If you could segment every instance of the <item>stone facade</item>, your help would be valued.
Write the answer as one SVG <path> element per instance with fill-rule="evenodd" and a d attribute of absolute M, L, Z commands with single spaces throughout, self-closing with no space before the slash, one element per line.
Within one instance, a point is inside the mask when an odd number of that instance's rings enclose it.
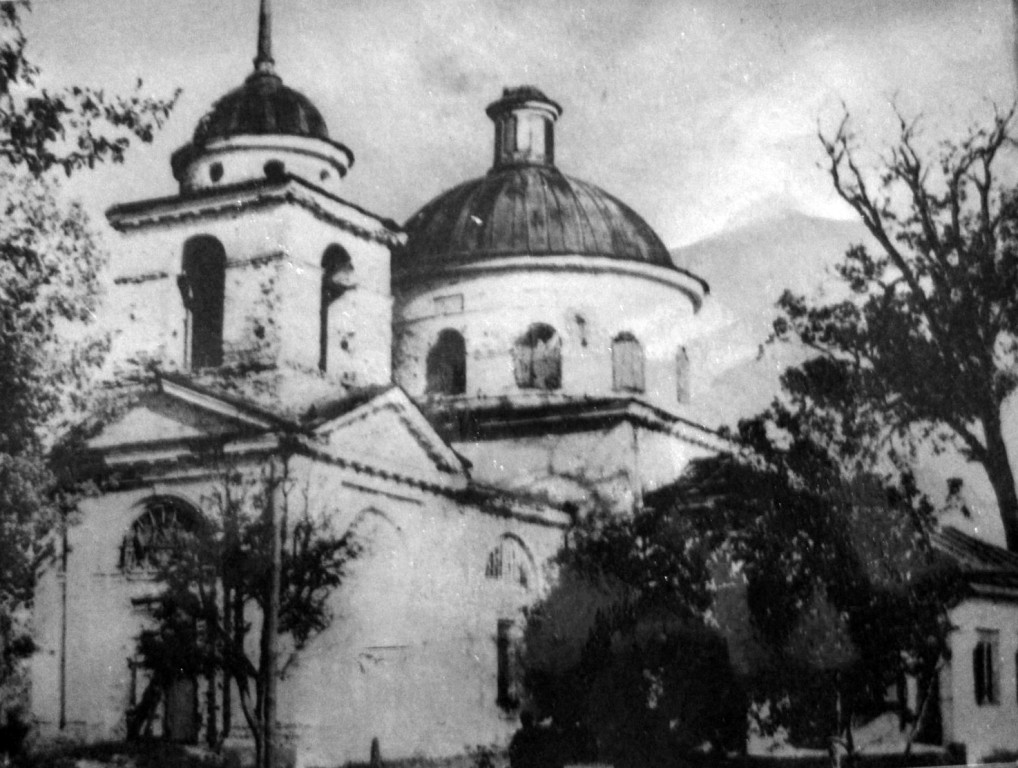
<path fill-rule="evenodd" d="M 505 744 L 519 721 L 511 649 L 522 636 L 523 611 L 553 584 L 552 560 L 575 513 L 602 506 L 626 515 L 640 504 L 644 493 L 673 480 L 691 458 L 722 446 L 719 438 L 683 417 L 693 387 L 685 347 L 704 333 L 698 313 L 707 289 L 701 280 L 672 266 L 663 245 L 639 217 L 606 193 L 561 175 L 553 167 L 553 123 L 562 110 L 533 88 L 518 89 L 495 104 L 500 169 L 556 184 L 560 193 L 520 219 L 562 252 L 488 253 L 483 263 L 428 264 L 423 272 L 410 268 L 424 248 L 421 237 L 342 198 L 342 178 L 353 164 L 353 153 L 330 138 L 318 110 L 273 74 L 271 56 L 260 47 L 254 75 L 216 104 L 172 162 L 180 194 L 115 206 L 107 216 L 121 236 L 111 264 L 114 278 L 106 321 L 114 336 L 111 375 L 130 396 L 122 414 L 91 442 L 109 490 L 83 503 L 55 564 L 40 577 L 35 616 L 40 651 L 32 661 L 33 710 L 41 739 L 107 740 L 127 735 L 129 715 L 152 690 L 137 647 L 159 588 L 150 569 L 136 567 L 139 527 L 166 513 L 213 520 L 226 466 L 250 474 L 272 461 L 305 490 L 307 510 L 339 531 L 351 531 L 363 548 L 329 603 L 334 621 L 299 652 L 285 656 L 278 712 L 285 739 L 301 767 L 364 760 L 374 737 L 387 757 L 451 755 L 478 744 Z M 228 684 L 216 676 L 176 682 L 160 693 L 144 727 L 180 741 L 200 740 Z M 232 737 L 244 737 L 242 718 L 234 706 Z"/>

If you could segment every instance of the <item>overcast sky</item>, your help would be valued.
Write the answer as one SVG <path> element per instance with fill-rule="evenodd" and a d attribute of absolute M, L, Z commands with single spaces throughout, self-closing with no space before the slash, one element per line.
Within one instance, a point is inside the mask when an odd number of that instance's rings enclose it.
<path fill-rule="evenodd" d="M 1009 0 L 680 0 L 588 2 L 525 0 L 275 0 L 274 43 L 278 73 L 319 105 L 334 139 L 347 143 L 357 157 L 345 195 L 380 214 L 402 221 L 438 192 L 488 170 L 492 133 L 483 109 L 506 85 L 535 84 L 565 107 L 557 138 L 558 163 L 565 172 L 600 185 L 637 208 L 670 246 L 688 243 L 762 208 L 786 206 L 821 215 L 842 216 L 820 171 L 816 124 L 833 125 L 844 101 L 867 134 L 877 136 L 891 125 L 893 98 L 906 113 L 924 113 L 931 133 L 987 116 L 992 102 L 1007 103 L 1014 98 L 1012 13 Z M 187 140 L 202 113 L 250 72 L 255 43 L 258 0 L 37 0 L 26 24 L 31 54 L 51 84 L 86 83 L 126 91 L 139 76 L 154 94 L 184 88 L 180 104 L 154 146 L 134 155 L 126 167 L 79 179 L 72 187 L 97 212 L 113 203 L 174 192 L 168 153 Z"/>

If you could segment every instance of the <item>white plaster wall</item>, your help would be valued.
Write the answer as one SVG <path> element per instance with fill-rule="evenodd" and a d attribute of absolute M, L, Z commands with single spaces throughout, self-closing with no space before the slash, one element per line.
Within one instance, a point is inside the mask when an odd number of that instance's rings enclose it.
<path fill-rule="evenodd" d="M 200 155 L 193 160 L 183 172 L 180 179 L 182 190 L 189 191 L 239 183 L 266 178 L 265 165 L 271 161 L 283 162 L 285 172 L 301 177 L 311 183 L 335 194 L 341 191 L 341 182 L 349 166 L 347 155 L 322 141 L 302 137 L 273 135 L 269 138 L 258 136 L 239 136 L 212 142 L 203 147 Z M 219 165 L 219 179 L 213 179 L 212 165 Z"/>
<path fill-rule="evenodd" d="M 711 455 L 716 452 L 673 435 L 642 427 L 637 429 L 636 444 L 637 449 L 636 472 L 639 478 L 641 495 L 655 491 L 674 482 L 685 470 L 691 461 Z"/>
<path fill-rule="evenodd" d="M 389 252 L 385 245 L 362 239 L 322 221 L 296 206 L 278 206 L 229 216 L 128 230 L 115 252 L 112 268 L 116 283 L 110 291 L 106 309 L 107 326 L 114 332 L 113 359 L 118 361 L 139 355 L 156 358 L 171 367 L 182 368 L 185 361 L 185 310 L 175 279 L 181 272 L 183 243 L 195 235 L 211 235 L 223 244 L 227 257 L 226 293 L 224 311 L 224 360 L 226 364 L 276 364 L 316 371 L 319 359 L 319 314 L 322 253 L 332 243 L 342 246 L 351 256 L 354 286 L 333 305 L 329 375 L 354 384 L 385 384 L 390 380 L 391 302 L 389 291 Z"/>
<path fill-rule="evenodd" d="M 414 501 L 379 496 L 349 500 L 348 504 L 360 503 L 358 529 L 366 533 L 364 553 L 351 567 L 347 584 L 334 595 L 332 629 L 315 639 L 293 668 L 281 694 L 281 707 L 298 739 L 297 753 L 299 765 L 330 765 L 366 758 L 372 737 L 378 737 L 385 758 L 458 754 L 475 744 L 505 743 L 518 725 L 515 713 L 505 713 L 496 705 L 496 639 L 498 618 L 522 618 L 521 608 L 537 597 L 548 578 L 541 566 L 561 544 L 561 530 L 462 508 L 442 496 L 425 495 Z M 520 536 L 534 558 L 541 579 L 530 591 L 485 578 L 486 555 L 506 532 Z"/>
<path fill-rule="evenodd" d="M 967 758 L 970 763 L 983 760 L 998 750 L 1018 751 L 1018 700 L 1016 658 L 1018 651 L 1018 604 L 982 598 L 969 598 L 951 611 L 950 616 L 954 629 L 951 636 L 951 656 L 949 682 L 950 690 L 942 693 L 942 703 L 950 701 L 950 713 L 944 711 L 945 741 L 963 743 L 967 749 Z M 972 656 L 980 630 L 999 630 L 999 656 L 996 660 L 1000 687 L 999 705 L 976 705 Z"/>
<path fill-rule="evenodd" d="M 627 513 L 642 501 L 643 495 L 675 481 L 693 459 L 709 455 L 711 451 L 675 436 L 625 422 L 612 427 L 535 435 L 516 435 L 487 440 L 466 440 L 453 443 L 456 450 L 471 461 L 471 476 L 477 481 L 508 490 L 538 496 L 557 506 L 569 501 L 582 510 L 598 508 Z"/>
<path fill-rule="evenodd" d="M 625 330 L 635 335 L 645 350 L 646 398 L 664 408 L 676 409 L 676 352 L 704 332 L 689 296 L 672 285 L 600 262 L 583 271 L 553 271 L 536 267 L 437 281 L 398 293 L 394 310 L 395 344 L 394 379 L 415 398 L 425 393 L 426 354 L 444 328 L 456 329 L 464 336 L 467 352 L 466 395 L 498 395 L 516 393 L 512 355 L 515 342 L 532 323 L 546 323 L 555 328 L 562 339 L 562 392 L 577 395 L 613 395 L 611 344 L 614 337 Z"/>
<path fill-rule="evenodd" d="M 479 482 L 545 499 L 556 506 L 570 501 L 582 510 L 601 508 L 622 512 L 632 510 L 640 492 L 633 427 L 624 423 L 610 428 L 554 434 L 515 436 L 489 440 L 456 442 L 453 447 L 471 462 L 471 475 Z"/>
<path fill-rule="evenodd" d="M 378 736 L 386 757 L 456 754 L 477 743 L 505 742 L 517 726 L 514 713 L 504 713 L 496 704 L 496 630 L 498 618 L 519 618 L 521 607 L 537 597 L 548 578 L 542 567 L 561 544 L 561 529 L 457 506 L 454 500 L 335 467 L 294 460 L 295 514 L 301 512 L 306 489 L 310 514 L 329 518 L 338 532 L 355 522 L 366 549 L 350 566 L 347 580 L 332 597 L 333 623 L 291 663 L 280 691 L 280 720 L 303 765 L 336 765 L 365 758 L 372 736 Z M 171 493 L 199 506 L 215 485 L 213 480 L 159 484 L 149 488 L 105 495 L 82 504 L 82 523 L 71 529 L 68 579 L 67 730 L 58 733 L 60 606 L 59 583 L 52 569 L 42 576 L 36 618 L 41 649 L 32 661 L 33 708 L 42 738 L 111 739 L 123 737 L 130 690 L 129 658 L 134 655 L 137 635 L 146 619 L 143 611 L 131 608 L 131 599 L 158 590 L 151 580 L 127 577 L 118 570 L 119 544 L 149 495 Z M 534 558 L 538 581 L 530 591 L 484 578 L 487 554 L 506 532 L 518 535 Z M 204 724 L 204 696 L 198 706 Z M 243 722 L 237 710 L 233 722 Z"/>
<path fill-rule="evenodd" d="M 121 541 L 136 517 L 141 513 L 140 503 L 149 496 L 167 494 L 177 496 L 193 504 L 200 500 L 195 488 L 162 485 L 147 489 L 109 494 L 80 503 L 80 521 L 68 529 L 66 638 L 65 731 L 59 731 L 60 693 L 60 643 L 62 614 L 60 580 L 55 563 L 40 578 L 41 587 L 33 618 L 40 648 L 31 660 L 32 708 L 42 739 L 70 738 L 90 741 L 123 738 L 126 733 L 125 717 L 130 695 L 130 673 L 128 660 L 136 655 L 136 638 L 145 620 L 145 610 L 132 608 L 131 599 L 153 594 L 156 588 L 151 579 L 140 576 L 126 577 L 118 567 Z"/>

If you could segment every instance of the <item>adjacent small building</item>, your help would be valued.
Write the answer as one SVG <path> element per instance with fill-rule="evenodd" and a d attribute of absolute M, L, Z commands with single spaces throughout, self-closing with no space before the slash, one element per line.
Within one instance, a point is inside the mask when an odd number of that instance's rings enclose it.
<path fill-rule="evenodd" d="M 942 743 L 963 745 L 968 761 L 1013 760 L 1018 748 L 1018 555 L 975 538 L 952 527 L 947 527 L 934 535 L 934 546 L 958 565 L 966 587 L 965 597 L 948 612 L 952 628 L 949 640 L 950 654 L 941 667 L 938 695 Z"/>

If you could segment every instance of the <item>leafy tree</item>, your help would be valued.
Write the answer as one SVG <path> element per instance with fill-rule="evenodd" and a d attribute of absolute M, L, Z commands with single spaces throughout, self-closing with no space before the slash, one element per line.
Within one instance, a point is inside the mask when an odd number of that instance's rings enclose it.
<path fill-rule="evenodd" d="M 814 419 L 775 404 L 769 411 L 740 423 L 738 437 L 744 452 L 700 460 L 668 494 L 674 515 L 689 507 L 707 509 L 714 526 L 728 533 L 722 549 L 743 584 L 757 652 L 747 677 L 747 688 L 765 716 L 760 724 L 767 730 L 784 725 L 800 743 L 839 741 L 852 752 L 852 719 L 886 710 L 885 691 L 907 675 L 919 681 L 922 695 L 917 711 L 900 713 L 911 727 L 909 745 L 934 694 L 938 667 L 947 652 L 948 608 L 959 595 L 955 569 L 931 545 L 934 510 L 907 473 L 892 482 L 856 472 L 814 430 Z"/>
<path fill-rule="evenodd" d="M 254 469 L 228 468 L 208 499 L 212 514 L 191 532 L 163 560 L 157 574 L 163 589 L 153 605 L 153 625 L 139 638 L 139 652 L 152 677 L 139 707 L 129 715 L 131 735 L 137 735 L 152 714 L 166 685 L 178 677 L 207 678 L 207 736 L 211 745 L 228 736 L 231 729 L 231 692 L 236 690 L 244 719 L 254 738 L 258 765 L 267 765 L 266 748 L 274 706 L 270 701 L 273 674 L 284 674 L 288 663 L 277 665 L 271 657 L 277 638 L 272 636 L 274 622 L 277 635 L 291 642 L 291 658 L 332 621 L 328 598 L 344 579 L 347 564 L 360 550 L 351 532 L 335 534 L 324 511 L 311 509 L 309 488 L 300 488 L 290 475 L 287 463 L 280 459 Z M 278 607 L 273 606 L 273 525 L 280 532 Z M 222 719 L 217 723 L 216 680 L 223 680 Z M 258 636 L 257 651 L 249 639 Z M 274 610 L 279 621 L 269 619 Z"/>
<path fill-rule="evenodd" d="M 44 550 L 45 534 L 70 504 L 56 492 L 67 466 L 51 461 L 50 449 L 86 404 L 88 376 L 96 370 L 106 343 L 71 329 L 94 318 L 99 298 L 99 276 L 106 260 L 80 206 L 60 204 L 56 182 L 48 171 L 58 168 L 69 174 L 103 161 L 120 162 L 131 140 L 150 141 L 177 99 L 144 98 L 139 89 L 129 97 L 110 96 L 99 90 L 74 86 L 56 92 L 37 88 L 38 70 L 27 57 L 21 17 L 29 8 L 28 2 L 0 2 L 0 303 L 0 595 L 0 685 L 15 668 L 17 660 L 33 647 L 24 634 L 23 610 L 31 596 L 34 569 Z"/>
<path fill-rule="evenodd" d="M 901 118 L 898 138 L 876 169 L 866 170 L 847 114 L 832 135 L 821 134 L 835 191 L 856 211 L 875 241 L 876 249 L 854 245 L 836 268 L 851 296 L 825 304 L 787 293 L 779 300 L 783 315 L 775 324 L 775 337 L 802 342 L 816 356 L 783 374 L 784 390 L 842 454 L 870 461 L 877 454 L 926 443 L 939 450 L 955 446 L 967 460 L 983 466 L 995 493 L 1009 549 L 1018 551 L 1018 498 L 1002 425 L 1001 408 L 1018 385 L 1018 196 L 1006 174 L 1014 158 L 1013 110 L 995 114 L 988 125 L 971 129 L 960 141 L 943 141 L 935 151 L 923 151 L 917 122 Z"/>
<path fill-rule="evenodd" d="M 661 764 L 709 743 L 716 750 L 739 749 L 744 741 L 746 709 L 731 671 L 724 642 L 711 626 L 712 556 L 721 535 L 702 519 L 651 506 L 628 517 L 596 512 L 580 520 L 568 534 L 567 544 L 558 556 L 559 578 L 553 591 L 530 612 L 525 634 L 524 665 L 531 703 L 543 716 L 552 716 L 573 759 L 603 758 L 619 766 Z"/>

